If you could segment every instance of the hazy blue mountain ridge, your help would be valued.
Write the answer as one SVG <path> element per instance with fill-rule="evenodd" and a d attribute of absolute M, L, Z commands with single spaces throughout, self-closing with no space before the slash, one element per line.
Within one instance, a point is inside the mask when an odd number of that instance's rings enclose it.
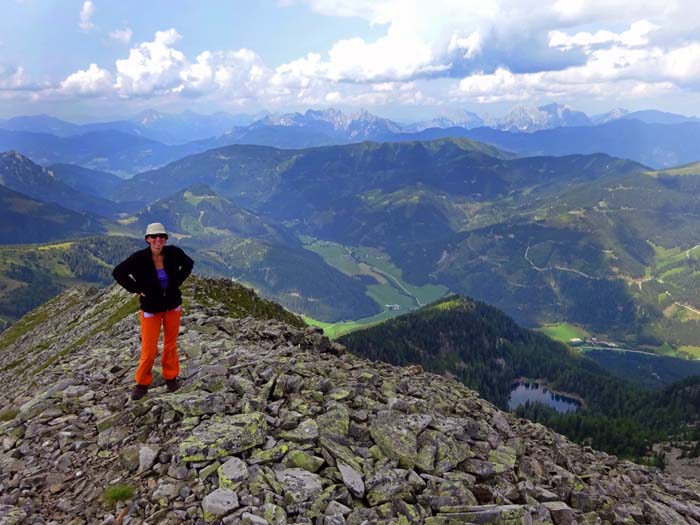
<path fill-rule="evenodd" d="M 554 103 L 538 107 L 521 105 L 513 107 L 506 115 L 499 118 L 486 119 L 485 125 L 491 128 L 505 131 L 524 132 L 533 132 L 539 130 L 570 126 L 584 126 L 591 125 L 591 121 L 586 114 L 563 105 Z"/>
<path fill-rule="evenodd" d="M 655 111 L 628 112 L 619 109 L 593 118 L 558 103 L 539 107 L 517 106 L 505 117 L 481 119 L 482 127 L 474 127 L 481 117 L 465 112 L 435 120 L 431 129 L 426 123 L 402 125 L 364 111 L 349 116 L 336 109 L 319 110 L 268 116 L 248 123 L 253 117 L 222 114 L 204 116 L 186 112 L 176 115 L 147 111 L 131 120 L 76 125 L 47 116 L 19 117 L 0 122 L 0 145 L 0 149 L 16 149 L 41 164 L 68 163 L 115 173 L 127 177 L 144 170 L 159 167 L 185 156 L 232 144 L 262 145 L 293 149 L 356 143 L 364 140 L 398 142 L 453 137 L 469 138 L 524 155 L 556 155 L 602 153 L 633 160 L 658 168 L 667 167 L 698 160 L 696 146 L 700 133 L 700 119 Z"/>
<path fill-rule="evenodd" d="M 10 189 L 0 184 L 0 244 L 21 244 L 45 242 L 105 233 L 106 229 L 99 219 L 93 215 L 72 211 L 54 203 L 42 202 Z"/>
<path fill-rule="evenodd" d="M 69 209 L 80 212 L 88 212 L 106 217 L 110 216 L 118 212 L 123 207 L 109 200 L 84 193 L 64 183 L 50 170 L 43 168 L 17 152 L 11 151 L 0 154 L 0 184 L 8 188 L 44 202 L 52 202 Z"/>
<path fill-rule="evenodd" d="M 624 119 L 633 119 L 652 124 L 678 124 L 690 122 L 695 123 L 700 123 L 700 119 L 696 117 L 690 117 L 678 114 L 653 110 L 642 110 L 638 111 L 628 112 L 620 117 Z"/>
<path fill-rule="evenodd" d="M 188 110 L 177 114 L 168 114 L 152 110 L 146 110 L 129 119 L 79 124 L 69 122 L 47 115 L 20 116 L 0 121 L 0 128 L 12 131 L 20 131 L 52 134 L 63 138 L 99 131 L 117 131 L 143 137 L 155 141 L 173 145 L 220 136 L 237 126 L 246 126 L 256 119 L 250 115 L 233 115 L 223 112 L 219 112 L 209 115 L 201 115 Z"/>
<path fill-rule="evenodd" d="M 53 172 L 58 179 L 74 189 L 97 197 L 108 198 L 110 192 L 120 184 L 123 179 L 110 173 L 86 168 L 75 165 L 58 163 L 46 167 Z"/>
<path fill-rule="evenodd" d="M 430 129 L 417 133 L 408 134 L 404 133 L 387 140 L 403 141 L 420 140 L 432 140 L 446 136 L 468 138 L 525 156 L 541 155 L 556 156 L 575 154 L 604 153 L 616 157 L 629 159 L 658 169 L 698 161 L 700 156 L 696 146 L 700 140 L 700 123 L 688 122 L 677 124 L 649 124 L 633 119 L 620 119 L 596 126 L 562 127 L 525 133 L 510 132 L 484 127 L 466 130 L 462 128 Z"/>

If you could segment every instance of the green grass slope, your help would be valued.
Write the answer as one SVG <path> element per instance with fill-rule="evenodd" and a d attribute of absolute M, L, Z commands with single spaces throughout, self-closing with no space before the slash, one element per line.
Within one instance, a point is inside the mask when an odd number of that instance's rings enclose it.
<path fill-rule="evenodd" d="M 35 307 L 47 301 L 65 289 L 78 284 L 89 284 L 102 286 L 113 282 L 111 272 L 114 265 L 141 246 L 132 238 L 100 236 L 68 241 L 39 244 L 0 246 L 0 329 L 10 324 Z"/>

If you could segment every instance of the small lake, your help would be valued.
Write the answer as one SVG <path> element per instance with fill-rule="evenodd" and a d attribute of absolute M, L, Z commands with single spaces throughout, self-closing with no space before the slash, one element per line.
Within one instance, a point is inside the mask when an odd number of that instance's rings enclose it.
<path fill-rule="evenodd" d="M 565 413 L 577 411 L 580 407 L 580 402 L 572 398 L 559 394 L 548 389 L 545 385 L 541 385 L 537 383 L 516 383 L 509 397 L 508 406 L 510 411 L 528 402 L 538 402 L 546 405 L 561 413 Z"/>

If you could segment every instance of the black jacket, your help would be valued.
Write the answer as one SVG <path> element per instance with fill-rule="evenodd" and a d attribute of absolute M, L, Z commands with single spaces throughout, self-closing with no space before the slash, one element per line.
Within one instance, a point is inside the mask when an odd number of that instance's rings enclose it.
<path fill-rule="evenodd" d="M 146 312 L 153 313 L 162 312 L 173 309 L 183 304 L 179 287 L 190 274 L 195 263 L 181 248 L 165 245 L 163 249 L 163 264 L 168 277 L 168 287 L 163 290 L 158 279 L 156 269 L 152 257 L 150 247 L 136 252 L 115 267 L 112 273 L 115 280 L 129 292 L 143 294 L 140 298 L 141 309 Z"/>

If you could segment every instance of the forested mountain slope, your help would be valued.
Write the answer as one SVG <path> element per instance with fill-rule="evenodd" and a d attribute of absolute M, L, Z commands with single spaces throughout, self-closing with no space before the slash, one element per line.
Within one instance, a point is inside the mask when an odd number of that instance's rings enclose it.
<path fill-rule="evenodd" d="M 502 408 L 506 408 L 509 396 L 515 381 L 524 378 L 545 383 L 550 389 L 575 397 L 583 402 L 576 413 L 556 414 L 550 409 L 530 405 L 520 412 L 535 420 L 545 421 L 559 431 L 579 440 L 588 440 L 595 446 L 621 455 L 636 456 L 647 454 L 652 443 L 683 432 L 700 419 L 700 405 L 695 404 L 700 378 L 690 378 L 660 392 L 645 390 L 610 375 L 594 362 L 542 334 L 521 328 L 511 319 L 498 310 L 480 302 L 454 296 L 437 302 L 416 311 L 343 336 L 338 340 L 352 352 L 364 357 L 405 366 L 418 364 L 431 371 L 452 374 L 465 384 Z"/>

